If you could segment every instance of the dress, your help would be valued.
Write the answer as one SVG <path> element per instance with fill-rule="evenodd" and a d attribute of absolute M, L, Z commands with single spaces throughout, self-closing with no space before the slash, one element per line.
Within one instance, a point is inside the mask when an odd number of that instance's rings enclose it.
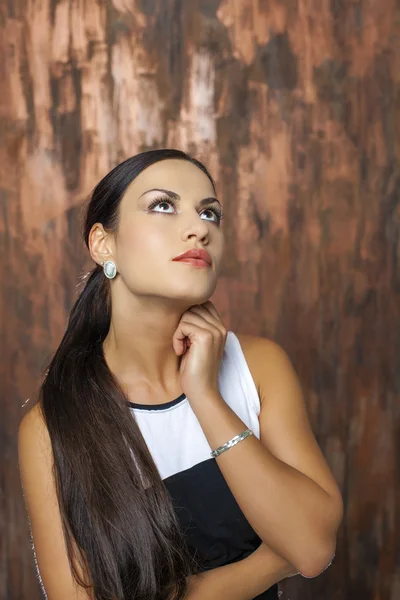
<path fill-rule="evenodd" d="M 210 456 L 211 449 L 187 397 L 183 394 L 177 398 L 164 404 L 148 405 L 129 402 L 131 408 L 165 485 L 172 499 L 179 520 L 187 538 L 190 551 L 200 560 L 204 571 L 238 561 L 247 557 L 261 544 L 261 539 L 248 522 L 230 490 L 215 459 Z M 259 420 L 260 404 L 258 393 L 239 341 L 234 332 L 228 331 L 219 373 L 219 390 L 225 401 L 255 435 L 260 438 Z M 257 597 L 257 600 L 277 600 L 279 587 L 276 584 Z"/>
<path fill-rule="evenodd" d="M 187 537 L 189 549 L 202 564 L 202 572 L 244 559 L 260 546 L 261 540 L 243 514 L 224 478 L 215 459 L 209 455 L 212 451 L 186 396 L 183 394 L 170 402 L 156 405 L 146 405 L 128 402 L 148 446 L 163 481 L 172 499 L 178 518 Z M 260 404 L 256 387 L 237 337 L 232 331 L 228 331 L 219 373 L 219 390 L 225 401 L 255 435 L 260 438 L 259 420 Z M 275 584 L 252 600 L 278 600 L 278 586 Z M 28 521 L 37 576 L 45 600 L 47 596 L 39 570 L 29 517 Z"/>

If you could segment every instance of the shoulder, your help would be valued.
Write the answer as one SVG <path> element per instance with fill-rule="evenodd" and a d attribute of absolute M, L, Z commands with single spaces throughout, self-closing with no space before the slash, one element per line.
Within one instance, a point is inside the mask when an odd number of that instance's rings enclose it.
<path fill-rule="evenodd" d="M 19 452 L 23 454 L 26 450 L 30 450 L 33 446 L 42 450 L 47 451 L 49 446 L 50 440 L 42 412 L 40 403 L 38 402 L 25 413 L 20 422 L 18 430 L 18 436 Z"/>
<path fill-rule="evenodd" d="M 271 353 L 275 353 L 284 352 L 283 348 L 276 342 L 271 339 L 261 336 L 257 336 L 235 332 L 235 334 L 239 340 L 242 347 L 245 347 L 247 352 L 258 354 L 256 353 L 260 351 Z"/>
<path fill-rule="evenodd" d="M 265 337 L 239 333 L 235 333 L 238 339 L 257 388 L 261 402 L 263 401 L 268 383 L 282 378 L 286 376 L 288 372 L 293 372 L 292 364 L 285 350 L 276 342 L 271 339 Z"/>
<path fill-rule="evenodd" d="M 23 417 L 19 425 L 18 432 L 18 455 L 21 478 L 25 488 L 30 487 L 33 493 L 37 493 L 35 483 L 39 478 L 46 477 L 48 479 L 52 461 L 52 454 L 51 443 L 47 428 L 41 410 L 41 406 L 37 402 Z"/>
<path fill-rule="evenodd" d="M 48 439 L 48 433 L 42 413 L 40 403 L 38 402 L 25 413 L 20 422 L 18 430 L 18 440 L 20 445 L 23 445 L 20 449 L 24 449 L 24 444 L 27 443 L 38 443 L 38 439 L 42 443 Z"/>

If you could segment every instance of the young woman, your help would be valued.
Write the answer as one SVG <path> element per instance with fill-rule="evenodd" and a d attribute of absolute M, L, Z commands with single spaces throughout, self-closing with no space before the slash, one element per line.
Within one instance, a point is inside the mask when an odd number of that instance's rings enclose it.
<path fill-rule="evenodd" d="M 96 264 L 70 314 L 67 330 L 48 368 L 37 404 L 24 415 L 19 428 L 19 456 L 21 477 L 39 580 L 49 600 L 225 600 L 277 599 L 277 581 L 296 573 L 313 578 L 326 568 L 334 557 L 336 534 L 343 513 L 340 492 L 311 431 L 298 380 L 286 354 L 277 344 L 265 338 L 241 335 L 226 330 L 210 298 L 216 287 L 223 255 L 222 211 L 212 178 L 201 163 L 179 150 L 146 151 L 116 166 L 95 188 L 87 208 L 84 239 Z"/>

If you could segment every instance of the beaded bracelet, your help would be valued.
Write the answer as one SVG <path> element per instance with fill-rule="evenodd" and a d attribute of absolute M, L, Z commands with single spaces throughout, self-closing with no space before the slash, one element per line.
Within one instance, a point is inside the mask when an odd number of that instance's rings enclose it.
<path fill-rule="evenodd" d="M 250 435 L 253 435 L 253 432 L 249 429 L 247 429 L 241 433 L 237 435 L 227 442 L 215 450 L 211 452 L 211 457 L 215 458 L 244 439 Z"/>

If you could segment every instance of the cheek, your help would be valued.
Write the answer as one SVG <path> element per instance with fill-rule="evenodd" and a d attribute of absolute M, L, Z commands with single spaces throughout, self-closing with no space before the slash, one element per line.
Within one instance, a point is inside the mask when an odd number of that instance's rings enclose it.
<path fill-rule="evenodd" d="M 165 226 L 164 227 L 153 224 L 139 222 L 130 226 L 126 226 L 123 230 L 119 232 L 117 248 L 117 255 L 118 263 L 124 270 L 133 271 L 148 269 L 156 269 L 159 265 L 162 269 L 169 257 L 173 256 L 174 249 Z"/>

